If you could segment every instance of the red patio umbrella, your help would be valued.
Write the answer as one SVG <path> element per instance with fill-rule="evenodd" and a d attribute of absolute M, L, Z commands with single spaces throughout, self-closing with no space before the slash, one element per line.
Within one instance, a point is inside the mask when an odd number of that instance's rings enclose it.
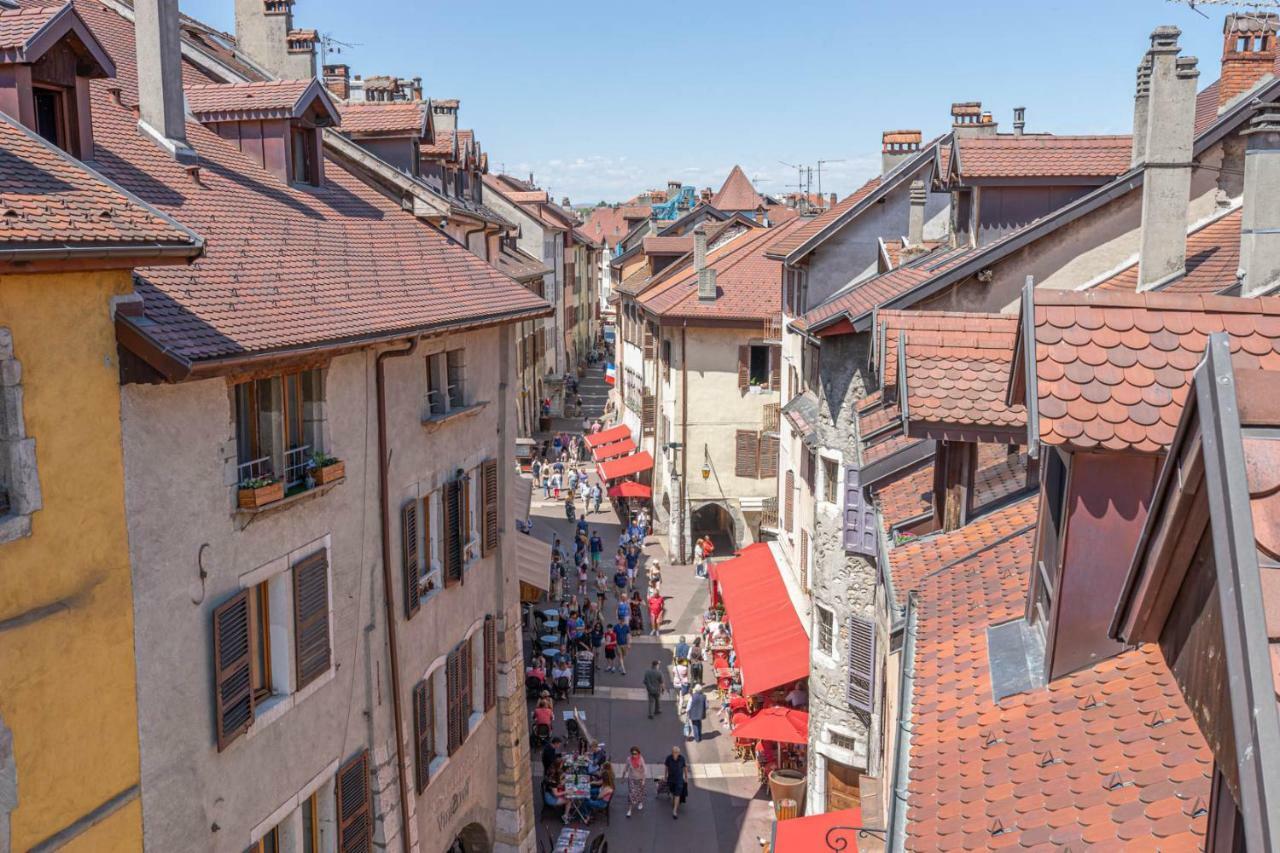
<path fill-rule="evenodd" d="M 761 740 L 804 745 L 808 739 L 808 724 L 809 716 L 807 712 L 782 706 L 774 706 L 763 709 L 741 724 L 733 728 L 732 733 L 733 737 L 746 740 Z"/>

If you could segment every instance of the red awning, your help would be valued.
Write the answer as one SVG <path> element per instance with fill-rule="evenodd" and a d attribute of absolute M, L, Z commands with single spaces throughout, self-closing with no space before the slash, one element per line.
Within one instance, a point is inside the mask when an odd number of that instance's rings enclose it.
<path fill-rule="evenodd" d="M 607 481 L 648 471 L 653 467 L 654 461 L 648 451 L 642 451 L 631 455 L 603 462 L 598 465 L 598 473 L 601 480 Z"/>
<path fill-rule="evenodd" d="M 631 434 L 629 428 L 624 425 L 619 425 L 608 429 L 605 429 L 597 433 L 585 435 L 584 440 L 588 447 L 594 448 L 606 444 L 619 441 L 630 438 Z"/>
<path fill-rule="evenodd" d="M 744 548 L 737 557 L 716 565 L 715 577 L 720 586 L 727 618 L 732 628 L 732 636 L 745 694 L 759 694 L 780 686 L 809 676 L 809 639 L 795 610 L 785 584 L 767 543 L 757 543 Z"/>
<path fill-rule="evenodd" d="M 808 728 L 809 716 L 807 712 L 783 706 L 772 706 L 761 710 L 741 724 L 732 729 L 733 738 L 747 740 L 760 740 L 794 744 L 806 744 L 808 740 Z"/>
<path fill-rule="evenodd" d="M 640 498 L 647 499 L 651 498 L 652 494 L 651 488 L 646 485 L 632 481 L 625 481 L 608 489 L 608 496 L 612 498 Z"/>
<path fill-rule="evenodd" d="M 841 850 L 854 853 L 858 850 L 856 840 L 857 832 L 862 826 L 862 816 L 859 808 L 852 808 L 779 821 L 775 823 L 771 848 L 774 853 L 809 853 L 821 850 Z"/>
<path fill-rule="evenodd" d="M 597 462 L 601 462 L 610 459 L 629 454 L 636 450 L 636 444 L 629 438 L 597 447 L 592 450 L 593 456 Z"/>

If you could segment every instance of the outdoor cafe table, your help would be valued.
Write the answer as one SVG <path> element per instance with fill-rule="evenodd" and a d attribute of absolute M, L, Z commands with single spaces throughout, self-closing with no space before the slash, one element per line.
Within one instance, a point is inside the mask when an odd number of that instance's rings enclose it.
<path fill-rule="evenodd" d="M 586 825 L 590 823 L 591 815 L 587 801 L 590 797 L 591 787 L 591 780 L 588 775 L 567 777 L 564 786 L 564 796 L 567 802 L 566 809 L 566 817 L 570 820 L 576 820 Z"/>
<path fill-rule="evenodd" d="M 558 633 L 540 636 L 540 644 L 546 649 L 554 648 L 559 645 L 560 639 Z"/>
<path fill-rule="evenodd" d="M 549 608 L 544 610 L 540 611 L 542 616 L 546 619 L 559 619 L 559 610 L 555 608 Z"/>
<path fill-rule="evenodd" d="M 569 827 L 565 827 L 561 831 L 554 848 L 554 853 L 585 853 L 590 834 L 588 830 Z"/>

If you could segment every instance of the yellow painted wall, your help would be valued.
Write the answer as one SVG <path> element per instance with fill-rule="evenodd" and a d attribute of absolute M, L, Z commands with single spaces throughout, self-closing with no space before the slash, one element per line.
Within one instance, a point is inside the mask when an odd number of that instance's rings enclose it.
<path fill-rule="evenodd" d="M 119 794 L 132 791 L 134 799 L 80 835 L 67 849 L 128 852 L 142 848 L 131 584 L 125 513 L 117 356 L 109 300 L 131 290 L 129 271 L 14 276 L 0 274 L 0 325 L 11 329 L 15 355 L 22 365 L 26 434 L 34 439 L 44 507 L 32 516 L 32 536 L 0 545 L 0 717 L 12 733 L 17 774 L 18 804 L 11 816 L 11 849 L 21 851 L 64 829 Z"/>

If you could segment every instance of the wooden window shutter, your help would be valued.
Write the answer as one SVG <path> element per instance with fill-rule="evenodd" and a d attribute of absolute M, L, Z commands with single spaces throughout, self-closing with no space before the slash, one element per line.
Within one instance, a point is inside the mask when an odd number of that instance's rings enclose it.
<path fill-rule="evenodd" d="M 646 323 L 644 330 L 643 341 L 643 350 L 644 358 L 651 359 L 655 357 L 655 339 L 650 325 Z"/>
<path fill-rule="evenodd" d="M 481 468 L 482 478 L 482 495 L 483 517 L 482 540 L 482 554 L 487 556 L 498 547 L 499 529 L 499 484 L 498 480 L 499 472 L 497 460 L 490 459 L 484 462 Z"/>
<path fill-rule="evenodd" d="M 742 345 L 738 347 L 738 385 L 740 392 L 746 392 L 750 383 L 749 379 L 750 367 L 750 347 Z"/>
<path fill-rule="evenodd" d="M 473 710 L 473 698 L 474 694 L 472 644 L 472 640 L 468 638 L 459 646 L 460 694 L 460 708 L 462 740 L 466 739 L 468 721 Z"/>
<path fill-rule="evenodd" d="M 332 663 L 329 630 L 328 569 L 327 552 L 322 549 L 298 562 L 293 568 L 295 643 L 295 654 L 297 677 L 297 689 L 301 689 L 329 670 Z"/>
<path fill-rule="evenodd" d="M 430 780 L 430 765 L 435 756 L 434 740 L 435 720 L 432 675 L 414 685 L 413 698 L 415 737 L 415 780 L 417 793 L 421 794 Z"/>
<path fill-rule="evenodd" d="M 411 499 L 402 506 L 402 562 L 405 599 L 405 618 L 408 619 L 418 612 L 420 604 L 419 585 L 419 526 L 418 505 L 416 500 Z"/>
<path fill-rule="evenodd" d="M 794 483 L 794 471 L 787 470 L 785 481 L 784 510 L 784 527 L 789 534 L 793 528 Z"/>
<path fill-rule="evenodd" d="M 809 588 L 808 572 L 809 560 L 809 535 L 807 530 L 802 528 L 800 532 L 800 578 L 802 590 L 807 592 Z"/>
<path fill-rule="evenodd" d="M 456 752 L 462 741 L 461 697 L 460 672 L 459 665 L 460 649 L 454 649 L 447 657 L 445 666 L 446 682 L 446 705 L 447 753 L 451 756 Z"/>
<path fill-rule="evenodd" d="M 241 590 L 216 608 L 213 613 L 213 628 L 215 708 L 217 746 L 219 753 L 249 728 L 254 718 L 254 704 L 251 676 L 249 590 Z"/>
<path fill-rule="evenodd" d="M 878 552 L 877 544 L 878 532 L 874 510 L 864 499 L 860 483 L 860 470 L 855 466 L 845 466 L 844 515 L 844 545 L 846 552 L 861 554 L 865 556 L 875 556 Z"/>
<path fill-rule="evenodd" d="M 472 497 L 471 492 L 472 478 L 476 476 L 475 472 L 462 478 L 459 484 L 461 505 L 460 509 L 461 541 L 464 551 L 464 564 L 465 562 L 465 547 L 470 542 L 473 532 L 471 524 Z"/>
<path fill-rule="evenodd" d="M 870 713 L 873 707 L 874 689 L 874 675 L 876 644 L 875 626 L 873 622 L 856 616 L 851 616 L 849 620 L 849 654 L 847 698 L 851 707 Z"/>
<path fill-rule="evenodd" d="M 497 662 L 496 657 L 497 652 L 496 643 L 496 619 L 491 615 L 486 615 L 483 630 L 483 637 L 484 705 L 484 711 L 487 712 L 493 708 L 496 703 L 496 666 Z"/>
<path fill-rule="evenodd" d="M 779 438 L 775 435 L 769 436 L 761 435 L 760 440 L 760 468 L 759 473 L 762 478 L 777 477 L 779 449 Z"/>
<path fill-rule="evenodd" d="M 451 586 L 462 581 L 463 571 L 463 552 L 464 542 L 462 534 L 463 492 L 463 484 L 461 480 L 455 480 L 446 484 L 444 491 L 444 586 Z"/>
<path fill-rule="evenodd" d="M 759 469 L 759 437 L 757 432 L 749 430 L 737 430 L 735 440 L 735 475 L 744 478 L 757 478 Z"/>
<path fill-rule="evenodd" d="M 337 853 L 369 853 L 372 849 L 373 830 L 371 817 L 368 750 L 363 750 L 339 768 L 336 780 L 336 808 L 338 824 Z"/>
<path fill-rule="evenodd" d="M 770 390 L 780 390 L 781 386 L 781 369 L 782 355 L 780 346 L 775 345 L 769 347 L 770 373 Z"/>
<path fill-rule="evenodd" d="M 650 434 L 656 429 L 656 400 L 653 394 L 645 394 L 642 399 L 642 428 L 646 434 Z"/>

